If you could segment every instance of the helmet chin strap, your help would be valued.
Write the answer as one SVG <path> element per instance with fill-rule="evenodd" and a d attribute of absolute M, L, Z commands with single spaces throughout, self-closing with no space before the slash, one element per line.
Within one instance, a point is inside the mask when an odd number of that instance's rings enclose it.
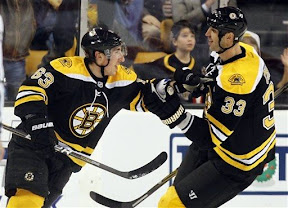
<path fill-rule="evenodd" d="M 225 52 L 225 51 L 233 47 L 236 43 L 234 40 L 232 45 L 233 46 L 231 46 L 227 48 L 223 48 L 221 45 L 221 39 L 222 39 L 224 35 L 220 36 L 219 37 L 219 44 L 218 44 L 221 49 L 222 50 L 220 50 L 216 53 L 221 54 Z"/>
<path fill-rule="evenodd" d="M 110 61 L 110 59 L 108 59 L 108 63 L 104 66 L 98 65 L 96 60 L 95 59 L 95 63 L 99 68 L 100 66 L 100 72 L 103 78 L 107 75 L 104 74 L 105 67 L 109 65 Z"/>

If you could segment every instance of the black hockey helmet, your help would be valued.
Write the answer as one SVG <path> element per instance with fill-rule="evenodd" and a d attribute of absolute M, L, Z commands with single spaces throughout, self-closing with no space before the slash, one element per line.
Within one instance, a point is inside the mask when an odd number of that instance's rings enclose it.
<path fill-rule="evenodd" d="M 111 55 L 111 54 L 110 50 L 115 47 L 121 45 L 123 54 L 125 56 L 127 55 L 127 51 L 126 46 L 125 44 L 117 34 L 110 30 L 102 28 L 103 27 L 96 27 L 94 28 L 93 28 L 84 35 L 81 42 L 81 46 L 82 48 L 85 52 L 87 58 L 94 60 L 94 55 L 95 51 L 99 51 L 104 53 L 109 60 Z"/>
<path fill-rule="evenodd" d="M 210 26 L 218 30 L 219 32 L 219 41 L 226 33 L 231 32 L 234 34 L 234 42 L 239 42 L 239 41 L 247 29 L 247 22 L 245 17 L 243 13 L 239 8 L 231 7 L 222 7 L 224 8 L 219 8 L 213 11 L 211 15 L 207 18 L 207 22 L 208 26 Z"/>

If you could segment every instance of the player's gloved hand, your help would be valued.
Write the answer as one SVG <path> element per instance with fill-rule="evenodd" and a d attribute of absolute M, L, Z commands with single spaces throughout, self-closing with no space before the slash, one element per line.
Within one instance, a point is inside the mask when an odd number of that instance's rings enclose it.
<path fill-rule="evenodd" d="M 166 79 L 158 80 L 157 79 L 152 82 L 146 83 L 143 88 L 144 99 L 144 103 L 148 110 L 157 115 L 161 119 L 163 123 L 167 125 L 171 128 L 173 128 L 186 118 L 185 108 L 181 105 L 180 100 L 177 94 L 174 89 L 173 84 L 170 80 Z"/>
<path fill-rule="evenodd" d="M 32 148 L 34 148 L 36 152 L 47 158 L 51 157 L 55 155 L 55 151 L 54 147 L 58 142 L 58 141 L 54 132 L 53 123 L 48 121 L 48 119 L 42 116 L 41 116 L 34 115 L 29 118 L 23 121 L 24 127 L 27 133 L 30 134 L 31 138 L 31 143 Z"/>
<path fill-rule="evenodd" d="M 187 67 L 182 67 L 184 68 L 177 68 L 174 74 L 174 78 L 177 83 L 186 84 L 188 84 L 192 86 L 196 86 L 200 84 L 200 76 L 194 73 L 193 73 L 191 69 Z"/>
<path fill-rule="evenodd" d="M 213 87 L 216 83 L 216 78 L 218 74 L 217 65 L 215 65 L 219 62 L 218 60 L 216 64 L 215 64 L 211 62 L 205 69 L 203 66 L 202 73 L 205 74 L 200 79 L 200 84 L 196 87 L 198 88 L 194 88 L 192 92 L 192 97 L 198 97 L 204 95 L 209 91 L 209 87 Z"/>
<path fill-rule="evenodd" d="M 212 79 L 204 76 L 205 75 L 196 74 L 192 72 L 190 68 L 186 67 L 181 68 L 177 69 L 176 70 L 174 74 L 174 78 L 176 82 L 176 88 L 178 92 L 181 92 L 188 91 L 192 92 L 198 87 L 202 84 L 207 82 L 212 81 Z"/>
<path fill-rule="evenodd" d="M 204 96 L 209 90 L 208 86 L 210 85 L 204 84 L 200 84 L 197 88 L 193 89 L 192 94 L 191 92 L 191 97 L 197 98 L 201 96 Z"/>

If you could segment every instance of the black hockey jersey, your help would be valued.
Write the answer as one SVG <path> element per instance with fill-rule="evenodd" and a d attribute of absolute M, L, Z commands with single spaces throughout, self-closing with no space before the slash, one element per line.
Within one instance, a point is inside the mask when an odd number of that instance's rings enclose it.
<path fill-rule="evenodd" d="M 53 121 L 55 133 L 59 141 L 64 143 L 76 150 L 89 156 L 93 151 L 108 124 L 115 114 L 123 108 L 135 111 L 145 111 L 141 99 L 140 85 L 137 81 L 137 77 L 135 72 L 123 66 L 119 65 L 116 75 L 100 79 L 95 76 L 89 69 L 85 59 L 80 57 L 65 57 L 51 61 L 49 66 L 40 68 L 29 78 L 23 83 L 19 90 L 15 103 L 15 114 L 21 118 L 28 114 L 33 114 L 48 115 L 49 120 Z M 74 158 L 70 158 L 76 163 L 81 166 L 86 164 Z"/>
<path fill-rule="evenodd" d="M 205 120 L 195 117 L 192 125 L 186 133 L 187 137 L 199 144 L 198 146 L 210 144 L 214 151 L 225 163 L 243 171 L 250 171 L 262 164 L 274 159 L 276 136 L 275 126 L 273 114 L 274 106 L 274 86 L 271 80 L 270 74 L 264 62 L 252 47 L 241 43 L 242 53 L 218 65 L 214 75 L 216 81 L 214 86 L 212 85 L 207 95 L 206 106 L 204 113 Z"/>

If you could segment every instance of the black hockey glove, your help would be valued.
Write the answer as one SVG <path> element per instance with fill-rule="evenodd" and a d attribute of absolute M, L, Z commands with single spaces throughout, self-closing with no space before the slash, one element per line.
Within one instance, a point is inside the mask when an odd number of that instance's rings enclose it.
<path fill-rule="evenodd" d="M 176 86 L 175 86 L 178 92 L 181 92 L 188 91 L 192 92 L 198 87 L 204 83 L 206 83 L 210 81 L 212 81 L 212 79 L 199 74 L 195 74 L 187 67 L 182 67 L 184 68 L 176 69 L 176 70 L 174 74 L 174 78 L 176 82 Z"/>
<path fill-rule="evenodd" d="M 186 118 L 185 108 L 181 105 L 180 100 L 170 80 L 166 79 L 156 80 L 152 82 L 145 84 L 143 88 L 144 99 L 144 103 L 148 110 L 157 115 L 161 119 L 164 124 L 168 125 L 171 129 L 173 128 Z"/>
<path fill-rule="evenodd" d="M 52 157 L 55 155 L 55 151 L 54 147 L 58 142 L 58 141 L 54 132 L 53 123 L 49 122 L 47 118 L 34 115 L 34 116 L 23 121 L 24 127 L 27 133 L 31 135 L 32 148 L 38 153 L 46 158 Z"/>
<path fill-rule="evenodd" d="M 209 90 L 209 86 L 212 87 L 216 84 L 216 78 L 218 74 L 217 66 L 218 62 L 219 62 L 217 58 L 217 63 L 212 63 L 212 62 L 205 68 L 203 67 L 202 73 L 204 74 L 200 79 L 200 83 L 192 92 L 192 97 L 198 97 L 202 95 L 205 95 Z M 212 61 L 213 58 L 214 57 L 210 57 Z"/>

